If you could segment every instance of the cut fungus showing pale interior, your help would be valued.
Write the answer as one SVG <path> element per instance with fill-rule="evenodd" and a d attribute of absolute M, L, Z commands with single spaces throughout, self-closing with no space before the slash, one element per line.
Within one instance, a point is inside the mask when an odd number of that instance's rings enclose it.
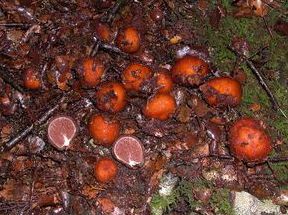
<path fill-rule="evenodd" d="M 144 161 L 144 150 L 143 146 L 141 142 L 138 138 L 131 136 L 121 136 L 114 144 L 113 149 L 113 153 L 116 159 L 120 162 L 131 168 L 133 168 L 138 167 L 142 165 Z"/>
<path fill-rule="evenodd" d="M 56 117 L 50 121 L 48 128 L 48 138 L 50 143 L 55 147 L 60 150 L 65 148 L 69 146 L 72 140 L 76 134 L 77 133 L 77 129 L 76 125 L 71 117 L 63 116 L 58 116 L 60 117 Z"/>

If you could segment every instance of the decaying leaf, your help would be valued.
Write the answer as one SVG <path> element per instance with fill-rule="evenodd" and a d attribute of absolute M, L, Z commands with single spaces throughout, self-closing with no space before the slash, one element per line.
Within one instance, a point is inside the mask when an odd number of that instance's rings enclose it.
<path fill-rule="evenodd" d="M 257 16 L 262 17 L 266 16 L 269 11 L 269 8 L 273 8 L 278 7 L 280 6 L 273 0 L 237 0 L 233 2 L 238 8 L 235 13 L 235 16 L 238 17 L 244 17 Z"/>

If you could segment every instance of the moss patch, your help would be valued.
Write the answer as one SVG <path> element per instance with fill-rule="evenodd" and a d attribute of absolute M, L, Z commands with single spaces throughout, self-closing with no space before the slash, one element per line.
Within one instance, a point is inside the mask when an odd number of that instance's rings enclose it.
<path fill-rule="evenodd" d="M 288 2 L 283 3 L 281 9 L 271 10 L 265 18 L 265 23 L 262 18 L 257 17 L 243 18 L 237 18 L 233 17 L 232 13 L 234 9 L 231 5 L 232 0 L 222 0 L 222 6 L 227 11 L 227 15 L 222 18 L 218 29 L 213 29 L 209 23 L 209 17 L 206 17 L 195 9 L 194 16 L 184 21 L 192 24 L 199 39 L 198 43 L 209 47 L 212 55 L 212 62 L 216 68 L 227 74 L 232 73 L 236 60 L 236 56 L 228 48 L 234 36 L 244 37 L 250 45 L 250 54 L 252 55 L 264 47 L 266 47 L 265 51 L 260 55 L 256 55 L 254 60 L 260 60 L 264 61 L 259 70 L 265 78 L 271 90 L 279 102 L 282 109 L 288 116 L 288 44 L 287 37 L 280 36 L 273 30 L 273 26 L 279 18 L 288 21 L 288 16 L 283 16 L 281 10 L 288 9 Z M 283 141 L 283 149 L 279 152 L 271 154 L 271 157 L 284 156 L 288 156 L 288 151 L 287 147 L 288 141 L 288 120 L 278 111 L 272 109 L 271 103 L 269 98 L 257 79 L 244 62 L 240 65 L 248 76 L 243 91 L 243 100 L 241 105 L 237 110 L 243 115 L 252 116 L 262 120 L 267 123 L 273 140 L 279 139 Z M 171 197 L 162 197 L 158 195 L 154 196 L 152 204 L 159 207 L 168 209 L 174 204 L 176 204 L 179 198 L 185 198 L 189 203 L 192 209 L 202 204 L 194 199 L 191 190 L 193 186 L 198 186 L 205 185 L 205 181 L 190 182 L 184 181 L 175 189 Z M 232 208 L 229 202 L 229 190 L 225 189 L 218 189 L 212 196 L 210 204 L 217 212 L 217 214 L 233 214 Z M 288 162 L 272 163 L 271 168 L 279 181 L 282 188 L 287 188 L 288 174 L 287 176 Z M 259 104 L 261 108 L 259 112 L 253 112 L 249 109 L 253 103 Z M 210 6 L 210 10 L 214 9 L 218 1 L 212 0 Z M 272 33 L 272 37 L 269 32 L 269 28 Z"/>
<path fill-rule="evenodd" d="M 221 189 L 217 188 L 217 192 L 216 190 L 211 183 L 205 180 L 199 179 L 194 181 L 190 181 L 182 180 L 169 196 L 161 196 L 158 194 L 154 196 L 151 202 L 152 213 L 153 215 L 168 214 L 171 210 L 177 203 L 180 198 L 185 200 L 189 204 L 191 212 L 199 207 L 211 207 L 217 214 L 222 215 L 233 215 L 234 213 L 233 208 L 230 202 L 230 193 L 228 189 Z M 211 201 L 209 201 L 209 206 L 194 198 L 193 190 L 200 189 L 204 188 L 208 188 L 212 190 L 215 189 L 214 191 L 212 191 Z"/>

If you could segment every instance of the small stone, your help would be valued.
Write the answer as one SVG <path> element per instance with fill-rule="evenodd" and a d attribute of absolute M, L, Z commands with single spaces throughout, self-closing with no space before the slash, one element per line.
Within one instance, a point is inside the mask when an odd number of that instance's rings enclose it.
<path fill-rule="evenodd" d="M 48 128 L 48 138 L 50 143 L 55 147 L 60 150 L 64 150 L 63 149 L 68 147 L 75 136 L 77 132 L 77 127 L 74 121 L 71 117 L 65 116 L 60 116 L 53 118 L 50 122 Z"/>
<path fill-rule="evenodd" d="M 141 166 L 144 162 L 144 148 L 141 141 L 137 138 L 133 136 L 121 136 L 114 144 L 113 149 L 113 153 L 116 159 L 120 162 L 131 168 L 133 168 Z"/>
<path fill-rule="evenodd" d="M 280 210 L 280 206 L 273 204 L 271 200 L 264 200 L 262 201 L 257 198 L 246 192 L 242 191 L 243 192 L 235 192 L 234 195 L 235 196 L 233 204 L 234 206 L 234 210 L 236 215 L 240 215 L 263 214 L 281 214 Z"/>

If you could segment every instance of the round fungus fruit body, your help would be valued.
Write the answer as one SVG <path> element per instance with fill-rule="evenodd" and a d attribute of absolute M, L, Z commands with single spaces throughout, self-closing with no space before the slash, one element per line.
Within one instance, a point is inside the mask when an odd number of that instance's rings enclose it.
<path fill-rule="evenodd" d="M 194 56 L 187 55 L 182 58 L 177 60 L 176 62 L 172 68 L 171 73 L 172 71 L 172 77 L 175 82 L 180 83 L 186 85 L 197 86 L 202 83 L 203 79 L 209 74 L 209 67 L 207 63 L 203 60 L 199 58 Z"/>
<path fill-rule="evenodd" d="M 112 38 L 112 33 L 110 28 L 107 24 L 101 23 L 97 23 L 96 27 L 95 31 L 96 30 L 97 37 L 101 40 L 105 42 L 110 42 Z"/>
<path fill-rule="evenodd" d="M 142 64 L 137 63 L 133 63 L 129 65 L 128 65 L 124 71 L 123 70 L 122 79 L 123 83 L 126 89 L 130 91 L 140 91 L 143 84 L 146 81 L 152 76 L 152 72 L 150 68 L 149 67 Z"/>
<path fill-rule="evenodd" d="M 95 115 L 91 117 L 89 124 L 89 130 L 90 134 L 93 138 L 96 141 L 101 145 L 108 147 L 110 147 L 118 137 L 120 132 L 120 124 L 118 120 L 112 120 L 102 115 Z"/>
<path fill-rule="evenodd" d="M 174 97 L 168 93 L 158 93 L 149 98 L 143 110 L 144 115 L 149 118 L 152 118 L 162 120 L 166 120 L 170 118 L 174 113 L 176 110 L 176 102 Z"/>
<path fill-rule="evenodd" d="M 75 136 L 77 132 L 77 127 L 74 121 L 71 117 L 67 116 L 57 116 L 50 120 L 48 127 L 47 133 L 49 142 L 55 147 L 60 150 L 62 150 L 68 147 Z"/>
<path fill-rule="evenodd" d="M 79 71 L 80 76 L 83 86 L 90 88 L 96 87 L 100 82 L 103 75 L 104 75 L 105 69 L 103 63 L 99 60 L 92 58 L 87 58 L 82 61 L 82 66 Z"/>
<path fill-rule="evenodd" d="M 261 161 L 265 160 L 272 149 L 271 142 L 270 138 L 264 129 L 261 125 L 259 121 L 252 118 L 241 118 L 234 123 L 231 127 L 229 133 L 229 147 L 234 156 L 241 160 L 248 162 L 252 162 Z"/>
<path fill-rule="evenodd" d="M 24 87 L 31 90 L 37 90 L 41 88 L 41 80 L 38 73 L 33 69 L 27 69 L 24 74 L 23 81 L 24 83 Z"/>
<path fill-rule="evenodd" d="M 113 148 L 113 154 L 114 156 L 117 160 L 130 168 L 134 168 L 142 166 L 144 162 L 144 148 L 141 141 L 137 138 L 133 136 L 122 136 L 114 143 Z"/>
<path fill-rule="evenodd" d="M 122 111 L 125 107 L 127 102 L 126 97 L 126 91 L 124 87 L 121 83 L 115 82 L 109 82 L 102 84 L 99 88 L 96 93 L 97 106 L 100 110 L 114 113 L 117 112 Z"/>
<path fill-rule="evenodd" d="M 134 53 L 138 51 L 140 47 L 140 36 L 138 30 L 135 28 L 130 26 L 123 29 L 119 32 L 117 37 L 116 40 L 117 45 L 123 52 L 130 53 Z"/>
<path fill-rule="evenodd" d="M 173 87 L 173 83 L 171 75 L 167 72 L 161 71 L 155 74 L 156 79 L 157 91 L 157 92 L 164 93 L 168 93 L 172 91 Z"/>
<path fill-rule="evenodd" d="M 98 160 L 95 165 L 94 172 L 95 177 L 97 181 L 103 183 L 107 183 L 111 181 L 116 177 L 118 170 L 118 168 L 115 162 L 111 159 L 107 157 L 105 157 Z"/>
<path fill-rule="evenodd" d="M 207 103 L 212 106 L 218 107 L 229 106 L 233 107 L 238 105 L 241 103 L 242 95 L 242 88 L 240 83 L 234 79 L 229 77 L 218 77 L 213 79 L 212 79 L 207 82 L 200 87 L 200 89 Z"/>

